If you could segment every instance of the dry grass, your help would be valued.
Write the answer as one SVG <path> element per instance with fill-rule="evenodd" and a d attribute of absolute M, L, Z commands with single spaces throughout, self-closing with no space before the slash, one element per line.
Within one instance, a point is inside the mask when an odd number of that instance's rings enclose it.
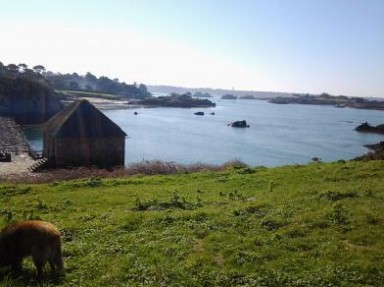
<path fill-rule="evenodd" d="M 61 169 L 48 169 L 35 173 L 22 173 L 14 175 L 6 175 L 0 176 L 0 182 L 19 183 L 44 183 L 56 181 L 62 181 L 83 178 L 95 177 L 102 178 L 113 178 L 136 175 L 165 175 L 181 173 L 190 173 L 199 172 L 204 170 L 213 171 L 220 171 L 232 166 L 247 166 L 240 161 L 231 161 L 221 165 L 211 165 L 199 163 L 187 165 L 179 164 L 173 162 L 153 161 L 146 161 L 144 162 L 132 164 L 127 167 L 112 168 L 108 169 L 103 169 L 95 167 L 76 167 Z"/>

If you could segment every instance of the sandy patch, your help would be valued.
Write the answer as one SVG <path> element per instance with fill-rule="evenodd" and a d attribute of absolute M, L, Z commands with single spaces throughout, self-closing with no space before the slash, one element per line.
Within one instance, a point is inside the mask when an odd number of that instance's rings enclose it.
<path fill-rule="evenodd" d="M 22 153 L 24 154 L 17 154 L 19 155 L 12 154 L 12 161 L 10 162 L 0 162 L 0 176 L 3 175 L 8 175 L 24 173 L 33 174 L 27 169 L 35 163 L 35 159 L 34 161 L 27 153 Z"/>

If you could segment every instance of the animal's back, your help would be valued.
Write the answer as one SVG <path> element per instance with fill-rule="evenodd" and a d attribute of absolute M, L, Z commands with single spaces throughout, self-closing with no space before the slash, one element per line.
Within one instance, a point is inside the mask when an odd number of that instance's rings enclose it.
<path fill-rule="evenodd" d="M 40 245 L 45 246 L 50 245 L 55 243 L 61 245 L 61 238 L 60 231 L 52 224 L 47 222 L 41 221 L 31 220 L 14 224 L 7 227 L 3 229 L 0 235 L 0 238 L 6 238 L 11 240 L 18 248 L 22 248 L 23 250 L 28 251 L 33 246 L 38 246 Z"/>

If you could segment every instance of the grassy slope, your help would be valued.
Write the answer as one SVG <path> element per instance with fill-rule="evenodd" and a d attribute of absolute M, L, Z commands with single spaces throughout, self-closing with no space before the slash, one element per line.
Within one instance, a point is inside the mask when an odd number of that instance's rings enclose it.
<path fill-rule="evenodd" d="M 165 176 L 143 176 L 104 180 L 92 179 L 37 185 L 14 185 L 0 184 L 0 225 L 3 226 L 10 221 L 31 218 L 40 218 L 54 223 L 63 231 L 66 277 L 62 282 L 50 284 L 62 286 L 380 286 L 384 280 L 384 168 L 384 161 L 372 161 L 306 165 L 274 168 L 231 168 L 223 172 L 206 172 Z M 21 285 L 32 279 L 33 266 L 30 261 L 26 261 L 24 278 L 19 280 Z M 15 286 L 15 282 L 6 277 L 0 286 Z"/>
<path fill-rule="evenodd" d="M 108 100 L 120 100 L 124 97 L 117 95 L 104 93 L 98 92 L 78 91 L 72 90 L 55 90 L 57 93 L 62 94 L 66 96 L 88 97 L 92 98 L 96 98 Z"/>

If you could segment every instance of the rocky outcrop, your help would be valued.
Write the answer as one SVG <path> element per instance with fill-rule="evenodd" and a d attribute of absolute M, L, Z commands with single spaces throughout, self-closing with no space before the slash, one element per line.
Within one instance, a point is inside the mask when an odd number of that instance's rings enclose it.
<path fill-rule="evenodd" d="M 376 133 L 380 134 L 384 134 L 384 124 L 376 126 L 372 126 L 367 122 L 366 122 L 356 127 L 356 129 L 355 130 L 359 132 Z"/>
<path fill-rule="evenodd" d="M 376 144 L 371 144 L 363 145 L 366 147 L 372 150 L 377 151 L 384 151 L 384 141 L 382 141 Z"/>
<path fill-rule="evenodd" d="M 0 77 L 0 116 L 13 117 L 19 124 L 32 124 L 43 123 L 63 108 L 62 104 L 57 96 L 51 88 L 38 82 L 20 78 L 4 77 Z"/>
<path fill-rule="evenodd" d="M 231 127 L 240 128 L 248 128 L 250 127 L 245 120 L 241 121 L 236 121 L 229 124 Z"/>

